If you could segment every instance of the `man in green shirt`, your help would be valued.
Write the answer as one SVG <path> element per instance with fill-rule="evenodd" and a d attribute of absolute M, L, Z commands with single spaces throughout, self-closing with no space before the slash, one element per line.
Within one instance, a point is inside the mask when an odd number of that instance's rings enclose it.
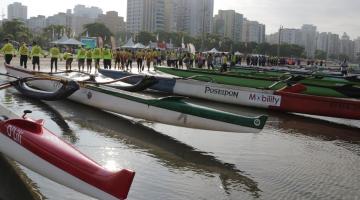
<path fill-rule="evenodd" d="M 29 50 L 26 44 L 27 43 L 23 43 L 19 49 L 20 59 L 20 64 L 21 68 L 23 65 L 25 69 L 27 68 L 27 64 L 29 52 Z"/>
<path fill-rule="evenodd" d="M 9 41 L 10 40 L 6 38 L 5 40 L 4 38 L 4 43 L 6 44 L 2 47 L 1 51 L 4 55 L 5 56 L 5 60 L 6 64 L 10 64 L 11 60 L 12 60 L 13 56 L 15 50 L 13 46 Z"/>
<path fill-rule="evenodd" d="M 33 68 L 34 72 L 35 70 L 35 66 L 38 65 L 38 71 L 40 71 L 40 54 L 42 54 L 42 50 L 40 46 L 35 42 L 33 42 L 33 44 L 31 53 Z"/>
<path fill-rule="evenodd" d="M 53 67 L 55 63 L 55 72 L 57 72 L 57 66 L 58 60 L 60 56 L 60 49 L 56 46 L 58 45 L 53 45 L 55 46 L 50 49 L 51 63 L 51 74 L 53 71 Z"/>
<path fill-rule="evenodd" d="M 79 71 L 84 71 L 85 61 L 86 55 L 86 51 L 81 45 L 79 50 L 78 48 L 77 57 L 78 63 L 78 67 Z"/>
<path fill-rule="evenodd" d="M 112 54 L 111 50 L 108 45 L 105 45 L 105 47 L 103 51 L 103 56 L 104 68 L 107 69 L 111 69 Z"/>
<path fill-rule="evenodd" d="M 87 72 L 90 73 L 91 73 L 92 69 L 92 63 L 93 53 L 92 49 L 88 48 L 86 52 L 86 58 Z"/>
<path fill-rule="evenodd" d="M 95 73 L 96 71 L 100 66 L 100 60 L 102 57 L 102 53 L 100 48 L 95 48 L 93 52 L 93 58 L 95 61 Z"/>

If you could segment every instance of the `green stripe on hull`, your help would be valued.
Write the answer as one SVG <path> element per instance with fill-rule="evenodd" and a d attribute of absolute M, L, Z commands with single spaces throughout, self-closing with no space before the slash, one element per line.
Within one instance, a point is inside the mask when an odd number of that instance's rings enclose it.
<path fill-rule="evenodd" d="M 98 87 L 94 86 L 86 86 L 86 88 L 102 93 L 114 96 L 144 104 L 151 106 L 182 113 L 199 117 L 212 120 L 219 121 L 231 124 L 257 129 L 263 129 L 264 126 L 267 120 L 267 116 L 253 117 L 255 118 L 242 116 L 230 113 L 191 104 L 183 101 L 182 98 L 176 97 L 171 97 L 154 99 L 146 99 L 137 97 L 133 95 L 126 94 L 126 92 L 116 92 Z"/>
<path fill-rule="evenodd" d="M 234 75 L 230 75 L 216 74 L 212 72 L 201 72 L 197 70 L 180 70 L 172 68 L 164 67 L 157 67 L 156 70 L 169 74 L 184 78 L 190 78 L 201 81 L 209 81 L 209 78 L 215 82 L 220 84 L 231 85 L 254 88 L 267 88 L 277 81 L 263 80 L 251 78 L 241 78 Z M 315 86 L 307 86 L 307 90 L 303 93 L 305 94 L 322 96 L 335 97 L 346 98 L 347 96 L 330 88 L 319 87 Z M 287 86 L 286 83 L 279 83 L 274 87 L 270 89 L 274 90 L 278 90 L 283 88 Z M 200 77 L 193 77 L 198 76 Z"/>

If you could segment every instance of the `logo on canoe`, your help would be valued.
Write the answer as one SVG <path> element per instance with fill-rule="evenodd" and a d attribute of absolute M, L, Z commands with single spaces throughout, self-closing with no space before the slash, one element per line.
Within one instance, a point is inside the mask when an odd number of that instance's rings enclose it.
<path fill-rule="evenodd" d="M 90 100 L 92 97 L 93 96 L 91 92 L 89 91 L 87 94 L 87 98 Z"/>
<path fill-rule="evenodd" d="M 219 88 L 209 87 L 211 86 L 206 86 L 205 89 L 205 94 L 211 94 L 225 96 L 238 98 L 239 94 L 239 92 L 231 90 Z"/>
<path fill-rule="evenodd" d="M 254 120 L 254 125 L 256 126 L 260 126 L 261 124 L 261 120 L 257 119 Z"/>
<path fill-rule="evenodd" d="M 22 135 L 24 134 L 23 130 L 15 126 L 11 125 L 7 125 L 6 130 L 8 137 L 15 141 L 16 143 L 21 144 L 22 142 Z"/>
<path fill-rule="evenodd" d="M 252 102 L 260 103 L 261 104 L 271 106 L 280 106 L 281 104 L 281 96 L 267 94 L 257 93 L 250 93 L 249 96 L 249 100 Z"/>

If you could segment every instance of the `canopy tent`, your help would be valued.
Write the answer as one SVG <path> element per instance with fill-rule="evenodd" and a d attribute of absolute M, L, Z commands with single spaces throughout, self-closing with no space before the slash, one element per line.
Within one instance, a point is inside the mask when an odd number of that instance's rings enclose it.
<path fill-rule="evenodd" d="M 215 48 L 211 49 L 210 51 L 204 52 L 206 53 L 217 54 L 222 52 L 219 51 Z"/>
<path fill-rule="evenodd" d="M 142 49 L 146 48 L 143 44 L 139 43 L 138 43 L 134 45 L 133 48 L 138 49 Z"/>
<path fill-rule="evenodd" d="M 50 43 L 55 44 L 61 44 L 61 43 L 66 41 L 70 39 L 65 35 L 63 35 L 60 39 L 52 42 Z"/>
<path fill-rule="evenodd" d="M 130 38 L 126 44 L 120 47 L 125 48 L 134 48 L 135 45 L 133 41 L 133 38 Z"/>
<path fill-rule="evenodd" d="M 69 39 L 58 44 L 65 45 L 78 45 L 85 46 L 85 44 L 73 38 Z"/>
<path fill-rule="evenodd" d="M 236 53 L 235 51 L 235 55 L 238 56 L 243 56 L 244 54 L 239 52 L 238 50 Z"/>

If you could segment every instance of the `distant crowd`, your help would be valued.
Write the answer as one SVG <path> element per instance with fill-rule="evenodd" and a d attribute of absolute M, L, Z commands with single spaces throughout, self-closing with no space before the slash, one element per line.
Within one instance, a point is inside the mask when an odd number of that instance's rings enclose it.
<path fill-rule="evenodd" d="M 114 69 L 131 71 L 135 62 L 137 67 L 138 72 L 144 71 L 145 67 L 150 71 L 151 64 L 154 66 L 166 65 L 170 67 L 181 68 L 190 68 L 195 67 L 213 69 L 218 66 L 221 71 L 226 71 L 230 67 L 241 65 L 254 66 L 271 66 L 294 65 L 302 65 L 301 59 L 286 58 L 270 57 L 262 55 L 244 55 L 240 53 L 203 53 L 199 52 L 193 53 L 187 52 L 180 50 L 132 49 L 112 49 L 107 45 L 102 48 L 84 48 L 80 45 L 77 49 L 69 47 L 61 50 L 56 44 L 50 49 L 48 54 L 45 54 L 41 47 L 34 41 L 30 47 L 24 43 L 17 49 L 10 43 L 8 39 L 4 39 L 5 43 L 1 50 L 7 64 L 10 64 L 14 56 L 17 55 L 20 57 L 20 66 L 27 68 L 27 63 L 30 58 L 33 70 L 40 70 L 40 56 L 48 56 L 51 60 L 51 72 L 57 72 L 58 68 L 58 62 L 65 61 L 66 70 L 72 70 L 72 65 L 75 59 L 77 62 L 78 71 L 85 71 L 91 73 L 94 65 L 95 71 L 100 68 L 101 60 L 105 69 Z M 309 65 L 326 66 L 325 61 L 316 61 L 308 60 L 306 64 Z"/>

